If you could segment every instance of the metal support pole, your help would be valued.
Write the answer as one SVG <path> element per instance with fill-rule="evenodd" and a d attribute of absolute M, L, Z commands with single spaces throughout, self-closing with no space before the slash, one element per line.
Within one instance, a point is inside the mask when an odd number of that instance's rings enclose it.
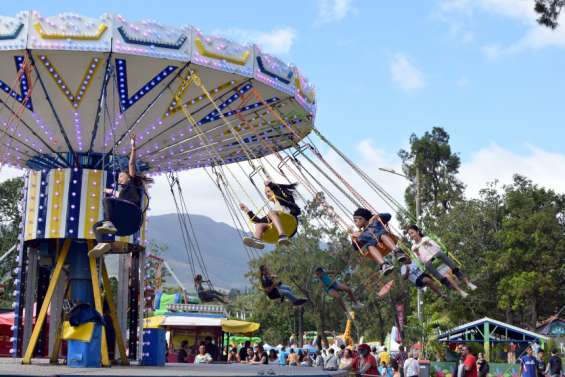
<path fill-rule="evenodd" d="M 65 271 L 61 271 L 61 276 L 57 284 L 51 303 L 50 310 L 49 332 L 48 341 L 48 354 L 53 355 L 56 344 L 59 331 L 60 324 L 62 316 L 62 310 L 65 291 L 65 288 L 67 284 L 67 275 Z"/>
<path fill-rule="evenodd" d="M 138 301 L 138 308 L 137 331 L 138 335 L 137 350 L 137 358 L 140 363 L 143 356 L 143 324 L 145 305 L 144 286 L 145 288 L 145 251 L 143 250 L 139 252 L 139 262 Z"/>
<path fill-rule="evenodd" d="M 25 315 L 23 327 L 23 344 L 22 350 L 27 349 L 32 331 L 33 319 L 33 315 L 27 315 L 33 312 L 34 300 L 37 287 L 37 277 L 38 255 L 38 250 L 33 248 L 27 248 L 27 257 L 28 261 L 27 266 L 25 288 Z"/>
<path fill-rule="evenodd" d="M 127 342 L 129 338 L 127 328 L 128 330 L 128 323 L 127 319 L 129 296 L 129 280 L 130 258 L 130 254 L 120 254 L 118 258 L 118 275 L 117 304 L 117 312 L 120 331 L 122 332 L 122 338 Z"/>
<path fill-rule="evenodd" d="M 483 329 L 484 355 L 486 359 L 486 360 L 490 362 L 490 329 L 489 322 L 485 320 Z"/>

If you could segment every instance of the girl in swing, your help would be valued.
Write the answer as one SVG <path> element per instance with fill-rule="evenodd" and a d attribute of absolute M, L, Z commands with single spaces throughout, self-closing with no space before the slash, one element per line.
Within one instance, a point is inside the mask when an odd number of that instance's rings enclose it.
<path fill-rule="evenodd" d="M 345 303 L 341 297 L 339 292 L 345 292 L 349 297 L 352 303 L 352 308 L 357 309 L 362 308 L 362 304 L 358 302 L 354 296 L 353 292 L 350 287 L 343 283 L 336 281 L 334 278 L 330 277 L 329 273 L 321 267 L 315 269 L 315 273 L 319 280 L 325 291 L 335 299 L 344 311 L 348 319 L 352 319 L 352 315 L 348 310 Z"/>
<path fill-rule="evenodd" d="M 424 265 L 427 271 L 443 284 L 456 290 L 465 299 L 468 295 L 459 285 L 455 279 L 445 276 L 439 271 L 438 266 L 442 264 L 446 265 L 459 281 L 464 282 L 470 290 L 474 290 L 477 288 L 461 270 L 457 266 L 451 258 L 447 254 L 443 252 L 441 248 L 435 241 L 424 235 L 417 225 L 411 225 L 408 229 L 408 234 L 413 242 L 412 249 Z"/>
<path fill-rule="evenodd" d="M 194 282 L 195 286 L 199 299 L 203 302 L 219 301 L 223 304 L 227 304 L 227 300 L 223 294 L 215 290 L 211 289 L 205 289 L 202 283 L 210 283 L 210 280 L 204 280 L 201 274 L 197 274 L 194 278 Z"/>
<path fill-rule="evenodd" d="M 246 246 L 261 249 L 265 247 L 264 243 L 261 239 L 263 235 L 271 226 L 275 227 L 279 235 L 278 240 L 278 245 L 287 245 L 290 243 L 289 238 L 293 237 L 296 232 L 296 228 L 291 235 L 286 233 L 282 223 L 280 213 L 286 213 L 296 218 L 300 215 L 301 211 L 295 201 L 294 196 L 294 192 L 296 188 L 296 184 L 277 184 L 266 180 L 265 185 L 265 194 L 269 202 L 275 203 L 277 209 L 269 211 L 265 217 L 258 217 L 244 204 L 240 202 L 240 209 L 246 213 L 255 226 L 255 232 L 254 237 L 244 237 L 243 241 Z"/>
<path fill-rule="evenodd" d="M 407 258 L 406 256 L 396 244 L 395 241 L 388 231 L 386 226 L 392 217 L 389 213 L 374 214 L 366 208 L 358 208 L 353 215 L 354 222 L 360 231 L 351 233 L 352 240 L 355 246 L 367 251 L 369 257 L 378 263 L 382 274 L 385 275 L 391 272 L 394 267 L 387 261 L 384 258 L 376 246 L 380 242 L 386 247 L 391 250 L 395 258 L 402 264 Z"/>
<path fill-rule="evenodd" d="M 134 205 L 139 209 L 141 209 L 142 198 L 144 194 L 146 185 L 152 183 L 154 179 L 137 174 L 136 165 L 136 136 L 132 133 L 130 137 L 131 149 L 127 171 L 121 171 L 118 176 L 117 182 L 119 186 L 117 193 L 111 189 L 105 189 L 106 194 L 110 196 L 104 198 L 103 203 L 104 216 L 103 220 L 98 222 L 93 225 L 93 230 L 97 243 L 95 247 L 89 251 L 89 256 L 99 257 L 112 249 L 114 244 L 111 242 L 106 242 L 102 239 L 104 234 L 116 234 L 118 231 L 113 223 L 111 219 L 115 216 L 134 216 L 130 214 L 119 213 L 120 208 L 124 208 L 121 202 L 127 202 Z"/>

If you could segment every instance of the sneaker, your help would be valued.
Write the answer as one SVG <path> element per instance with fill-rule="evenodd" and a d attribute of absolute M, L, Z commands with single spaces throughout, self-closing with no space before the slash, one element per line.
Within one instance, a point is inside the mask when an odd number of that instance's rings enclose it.
<path fill-rule="evenodd" d="M 464 291 L 461 291 L 459 292 L 462 298 L 467 298 L 469 294 L 468 293 Z"/>
<path fill-rule="evenodd" d="M 108 252 L 111 248 L 111 244 L 109 243 L 98 243 L 95 247 L 88 252 L 88 256 L 97 258 Z"/>
<path fill-rule="evenodd" d="M 477 286 L 474 284 L 470 282 L 468 284 L 467 282 L 467 287 L 473 291 L 477 289 Z"/>
<path fill-rule="evenodd" d="M 246 245 L 246 246 L 258 249 L 263 249 L 265 246 L 262 241 L 253 237 L 244 237 L 243 240 L 244 245 Z"/>
<path fill-rule="evenodd" d="M 352 308 L 356 309 L 360 309 L 364 307 L 365 306 L 361 303 L 359 302 L 355 302 L 357 303 L 352 304 Z"/>
<path fill-rule="evenodd" d="M 394 258 L 400 263 L 404 263 L 406 262 L 408 258 L 405 253 L 400 250 L 399 248 L 395 248 L 393 251 Z"/>
<path fill-rule="evenodd" d="M 300 306 L 306 303 L 308 301 L 305 299 L 298 299 L 293 302 L 294 307 L 295 306 Z"/>
<path fill-rule="evenodd" d="M 382 264 L 380 268 L 381 272 L 382 275 L 385 276 L 392 272 L 394 268 L 394 266 L 387 262 L 386 262 Z"/>
<path fill-rule="evenodd" d="M 290 244 L 290 240 L 289 240 L 288 236 L 284 235 L 280 235 L 278 239 L 278 244 L 281 245 L 288 245 Z"/>
<path fill-rule="evenodd" d="M 112 222 L 108 221 L 104 221 L 101 226 L 97 227 L 96 230 L 98 232 L 102 234 L 114 234 L 118 231 L 117 230 Z"/>

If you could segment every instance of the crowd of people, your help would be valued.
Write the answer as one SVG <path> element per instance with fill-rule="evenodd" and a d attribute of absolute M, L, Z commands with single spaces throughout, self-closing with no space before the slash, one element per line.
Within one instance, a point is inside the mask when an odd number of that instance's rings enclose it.
<path fill-rule="evenodd" d="M 228 363 L 236 363 L 256 365 L 274 365 L 294 367 L 315 367 L 330 371 L 346 371 L 355 375 L 379 375 L 385 377 L 418 377 L 420 369 L 417 352 L 407 352 L 402 345 L 398 351 L 391 354 L 385 346 L 379 349 L 362 344 L 356 346 L 334 345 L 320 349 L 308 348 L 300 348 L 294 345 L 290 347 L 280 346 L 275 348 L 267 347 L 260 343 L 254 346 L 248 340 L 238 348 L 234 346 L 230 348 L 226 347 L 222 356 L 210 339 L 205 339 L 196 349 L 188 347 L 188 342 L 183 341 L 176 357 L 177 362 L 186 363 L 203 364 L 221 360 Z M 551 355 L 546 358 L 543 350 L 528 346 L 522 355 L 515 360 L 520 366 L 520 377 L 563 377 L 563 371 L 560 357 L 555 349 L 551 351 Z M 469 347 L 465 345 L 459 345 L 455 351 L 460 356 L 454 364 L 452 372 L 452 377 L 488 377 L 490 373 L 489 363 L 481 352 L 474 356 Z"/>

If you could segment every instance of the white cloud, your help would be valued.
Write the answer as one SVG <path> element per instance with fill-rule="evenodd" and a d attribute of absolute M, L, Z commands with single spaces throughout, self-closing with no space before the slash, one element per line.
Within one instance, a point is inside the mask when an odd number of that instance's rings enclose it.
<path fill-rule="evenodd" d="M 442 18 L 448 19 L 452 19 L 459 14 L 469 18 L 475 12 L 481 12 L 506 18 L 512 19 L 524 25 L 524 33 L 517 39 L 511 42 L 505 43 L 497 43 L 490 41 L 483 46 L 481 50 L 488 59 L 496 59 L 504 55 L 520 53 L 524 51 L 552 47 L 565 48 L 565 30 L 562 26 L 554 30 L 539 25 L 536 20 L 538 16 L 535 11 L 533 1 L 525 0 L 477 0 L 473 1 L 465 0 L 443 0 L 440 4 L 440 13 Z M 565 24 L 565 14 L 562 14 L 559 19 L 559 24 Z"/>
<path fill-rule="evenodd" d="M 474 153 L 469 161 L 463 164 L 460 170 L 461 179 L 467 185 L 466 194 L 472 197 L 476 197 L 480 189 L 485 188 L 485 183 L 497 180 L 503 184 L 510 184 L 514 174 L 520 174 L 532 180 L 534 183 L 561 193 L 565 193 L 565 154 L 553 153 L 531 146 L 524 148 L 524 153 L 516 153 L 494 144 Z"/>
<path fill-rule="evenodd" d="M 392 57 L 389 63 L 389 68 L 393 81 L 403 90 L 407 92 L 413 92 L 425 87 L 425 82 L 424 77 L 420 69 L 413 64 L 404 54 L 398 53 Z"/>
<path fill-rule="evenodd" d="M 289 53 L 295 41 L 297 33 L 292 27 L 279 27 L 269 31 L 261 31 L 257 30 L 236 28 L 216 30 L 212 33 L 224 36 L 229 39 L 236 41 L 243 44 L 250 43 L 255 43 L 260 47 L 262 51 L 273 54 L 283 55 Z"/>
<path fill-rule="evenodd" d="M 316 21 L 317 24 L 323 24 L 337 22 L 343 20 L 345 17 L 354 12 L 353 1 L 351 0 L 318 0 L 318 17 Z"/>

